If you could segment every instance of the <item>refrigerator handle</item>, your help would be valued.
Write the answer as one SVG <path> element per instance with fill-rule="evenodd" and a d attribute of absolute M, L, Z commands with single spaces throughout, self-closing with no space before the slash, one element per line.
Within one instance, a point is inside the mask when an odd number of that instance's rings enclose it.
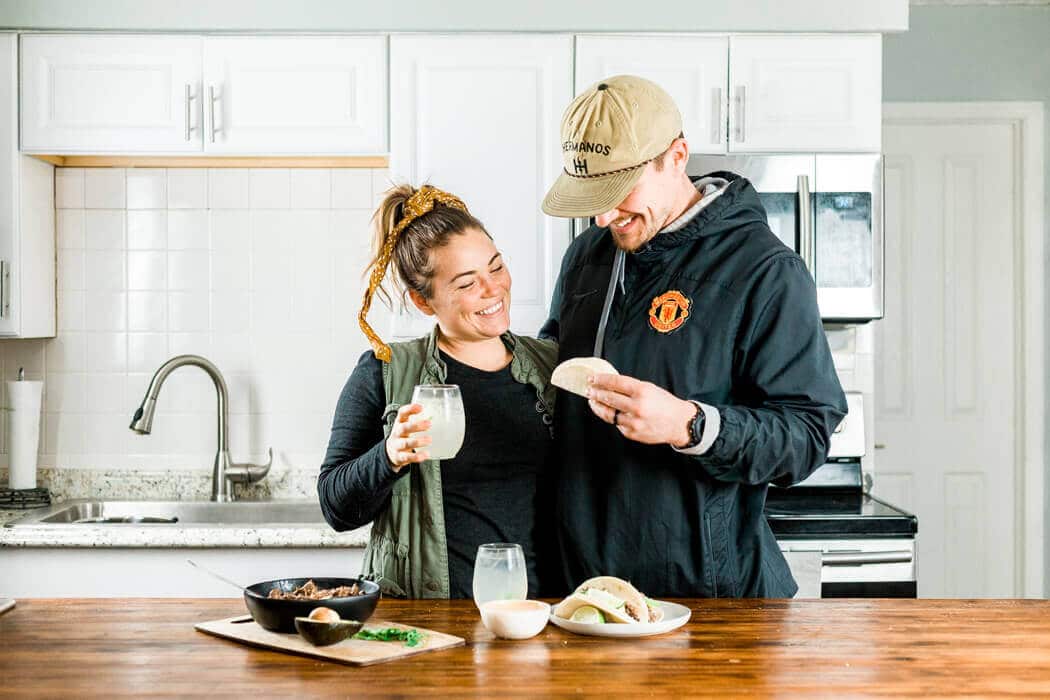
<path fill-rule="evenodd" d="M 815 277 L 815 251 L 816 245 L 815 234 L 810 203 L 809 175 L 802 174 L 797 177 L 799 234 L 800 238 L 799 245 L 799 253 L 810 272 Z"/>

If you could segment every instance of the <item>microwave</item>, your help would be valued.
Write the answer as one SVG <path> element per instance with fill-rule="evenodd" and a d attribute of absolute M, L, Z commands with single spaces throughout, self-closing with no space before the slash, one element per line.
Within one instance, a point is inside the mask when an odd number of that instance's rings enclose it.
<path fill-rule="evenodd" d="M 719 156 L 692 155 L 686 170 L 691 176 L 698 176 L 717 171 L 730 171 L 746 177 L 757 190 L 773 233 L 801 256 L 814 278 L 821 316 L 824 321 L 835 323 L 860 323 L 882 318 L 884 305 L 883 164 L 880 154 L 754 155 Z"/>

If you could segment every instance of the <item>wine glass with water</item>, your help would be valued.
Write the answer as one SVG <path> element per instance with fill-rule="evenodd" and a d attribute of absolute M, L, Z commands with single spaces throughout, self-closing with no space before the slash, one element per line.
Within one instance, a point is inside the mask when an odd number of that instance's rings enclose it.
<path fill-rule="evenodd" d="M 460 388 L 456 385 L 426 384 L 416 386 L 413 393 L 412 402 L 423 406 L 421 417 L 431 421 L 431 427 L 424 433 L 431 436 L 433 442 L 425 448 L 432 459 L 441 460 L 454 458 L 463 444 L 465 428 L 465 417 Z"/>
<path fill-rule="evenodd" d="M 528 581 L 524 554 L 520 545 L 511 543 L 482 544 L 478 549 L 473 576 L 473 594 L 475 602 L 479 610 L 484 603 L 494 600 L 525 600 L 528 592 Z"/>

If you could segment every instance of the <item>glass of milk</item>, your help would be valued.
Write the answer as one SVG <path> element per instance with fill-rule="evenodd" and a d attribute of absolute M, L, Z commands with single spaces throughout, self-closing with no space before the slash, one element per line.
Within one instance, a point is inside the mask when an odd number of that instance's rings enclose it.
<path fill-rule="evenodd" d="M 411 402 L 423 406 L 421 417 L 431 421 L 431 427 L 425 432 L 432 437 L 432 444 L 425 447 L 431 458 L 437 460 L 451 459 L 456 456 L 463 443 L 465 427 L 464 407 L 458 385 L 448 385 L 431 384 L 415 386 Z"/>
<path fill-rule="evenodd" d="M 486 603 L 495 600 L 525 600 L 528 592 L 527 571 L 523 551 L 519 544 L 509 543 L 482 544 L 477 551 L 473 577 L 473 592 L 474 600 L 479 609 Z"/>

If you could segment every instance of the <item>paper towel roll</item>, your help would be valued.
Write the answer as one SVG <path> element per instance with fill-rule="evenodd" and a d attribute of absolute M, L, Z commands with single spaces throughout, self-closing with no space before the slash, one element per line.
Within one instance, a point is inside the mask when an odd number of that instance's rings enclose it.
<path fill-rule="evenodd" d="M 9 404 L 7 428 L 8 450 L 10 456 L 9 487 L 13 489 L 27 489 L 36 488 L 37 483 L 36 478 L 43 381 L 7 381 L 7 388 Z"/>

